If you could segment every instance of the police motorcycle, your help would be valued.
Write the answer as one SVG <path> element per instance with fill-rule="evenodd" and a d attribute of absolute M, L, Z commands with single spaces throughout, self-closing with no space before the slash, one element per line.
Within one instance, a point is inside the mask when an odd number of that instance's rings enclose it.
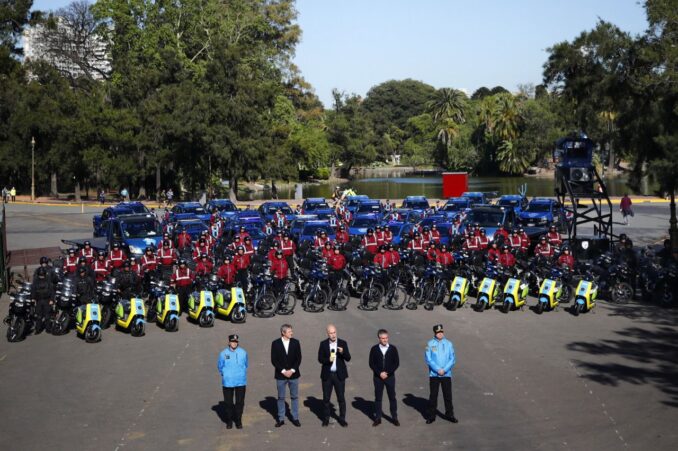
<path fill-rule="evenodd" d="M 175 292 L 174 288 L 170 286 L 164 281 L 151 282 L 151 304 L 148 310 L 159 326 L 163 327 L 167 332 L 177 332 L 179 325 L 179 317 L 180 313 L 179 298 Z"/>
<path fill-rule="evenodd" d="M 545 311 L 553 310 L 557 310 L 561 299 L 564 293 L 563 288 L 566 285 L 555 279 L 545 278 L 541 284 L 539 291 L 538 300 L 535 306 L 535 311 L 537 314 L 541 314 Z"/>
<path fill-rule="evenodd" d="M 464 306 L 466 302 L 471 284 L 468 278 L 458 275 L 454 277 L 451 283 L 450 293 L 446 307 L 449 310 L 455 311 L 459 308 Z"/>
<path fill-rule="evenodd" d="M 657 298 L 661 306 L 666 307 L 671 307 L 676 305 L 676 295 L 678 292 L 678 269 L 675 265 L 671 265 L 660 270 L 656 284 L 656 288 Z"/>
<path fill-rule="evenodd" d="M 101 314 L 100 324 L 103 329 L 108 328 L 111 324 L 114 313 L 115 306 L 117 303 L 119 294 L 116 288 L 116 281 L 114 277 L 109 277 L 109 278 L 97 284 L 96 290 L 97 294 L 97 301 L 100 306 Z"/>
<path fill-rule="evenodd" d="M 229 319 L 234 323 L 246 323 L 247 313 L 245 295 L 243 289 L 237 285 L 230 288 L 224 288 L 217 275 L 210 275 L 205 284 L 205 288 L 214 294 L 214 309 L 217 314 Z"/>
<path fill-rule="evenodd" d="M 199 289 L 190 293 L 187 303 L 188 307 L 188 318 L 198 323 L 200 327 L 212 327 L 214 324 L 215 315 L 214 311 L 215 307 L 215 303 L 213 285 L 218 282 L 218 277 L 213 274 L 204 277 L 205 282 L 198 280 L 195 286 Z M 213 278 L 212 283 L 206 283 Z"/>
<path fill-rule="evenodd" d="M 10 299 L 9 310 L 8 314 L 3 321 L 8 327 L 6 335 L 8 342 L 18 342 L 23 340 L 34 323 L 35 308 L 35 304 L 31 298 L 31 287 L 30 283 L 23 283 L 20 287 L 18 291 L 14 292 L 9 295 Z"/>
<path fill-rule="evenodd" d="M 526 304 L 527 294 L 528 296 L 529 287 L 527 283 L 518 278 L 510 277 L 505 284 L 503 292 L 503 302 L 502 309 L 503 313 L 508 313 L 512 310 L 520 309 L 522 310 Z"/>
<path fill-rule="evenodd" d="M 506 270 L 494 265 L 488 265 L 485 272 L 486 276 L 481 281 L 479 285 L 476 303 L 474 307 L 476 311 L 481 312 L 494 306 L 496 302 L 500 300 L 502 292 L 501 288 L 502 280 L 506 278 Z"/>
<path fill-rule="evenodd" d="M 143 336 L 145 332 L 146 314 L 146 308 L 143 299 L 133 295 L 129 298 L 126 297 L 119 300 L 115 308 L 116 319 L 115 320 L 116 327 L 120 330 L 129 332 L 132 336 L 136 337 Z"/>
<path fill-rule="evenodd" d="M 580 313 L 590 312 L 595 306 L 598 293 L 598 286 L 594 281 L 582 279 L 579 283 L 575 291 L 574 301 L 571 307 L 571 313 L 577 317 Z"/>
<path fill-rule="evenodd" d="M 595 273 L 599 275 L 598 284 L 601 295 L 612 302 L 621 304 L 626 303 L 632 299 L 634 295 L 634 290 L 633 286 L 635 277 L 631 268 L 628 264 L 623 262 L 616 264 L 612 255 L 608 252 L 600 256 L 592 267 Z"/>
<path fill-rule="evenodd" d="M 69 331 L 75 312 L 77 304 L 78 306 L 76 289 L 74 279 L 70 278 L 66 278 L 58 284 L 54 303 L 52 313 L 47 323 L 47 330 L 54 335 L 64 335 Z"/>
<path fill-rule="evenodd" d="M 75 311 L 75 327 L 77 335 L 83 337 L 87 343 L 93 343 L 101 341 L 102 330 L 101 326 L 102 310 L 99 304 L 94 299 L 89 302 L 78 306 Z"/>

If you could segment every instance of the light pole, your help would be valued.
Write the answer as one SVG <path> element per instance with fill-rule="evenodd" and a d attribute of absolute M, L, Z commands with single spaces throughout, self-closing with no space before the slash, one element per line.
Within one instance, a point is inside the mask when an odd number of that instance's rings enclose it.
<path fill-rule="evenodd" d="M 35 160 L 34 151 L 35 143 L 35 139 L 33 136 L 31 139 L 32 153 L 32 157 L 31 178 L 31 201 L 35 201 Z"/>

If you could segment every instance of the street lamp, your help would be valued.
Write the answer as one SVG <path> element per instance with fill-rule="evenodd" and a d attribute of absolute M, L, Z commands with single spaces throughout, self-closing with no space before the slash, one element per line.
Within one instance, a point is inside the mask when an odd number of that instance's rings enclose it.
<path fill-rule="evenodd" d="M 35 159 L 34 152 L 35 142 L 35 138 L 33 137 L 31 138 L 32 154 L 32 158 L 31 179 L 31 201 L 35 201 Z"/>

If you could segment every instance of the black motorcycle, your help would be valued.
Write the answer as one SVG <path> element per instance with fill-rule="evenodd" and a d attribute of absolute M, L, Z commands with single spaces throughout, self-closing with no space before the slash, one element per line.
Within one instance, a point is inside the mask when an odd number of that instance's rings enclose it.
<path fill-rule="evenodd" d="M 114 315 L 114 309 L 117 304 L 119 296 L 117 289 L 115 287 L 115 278 L 111 277 L 99 283 L 96 288 L 97 294 L 97 300 L 101 307 L 101 328 L 108 328 L 112 322 Z"/>
<path fill-rule="evenodd" d="M 47 330 L 54 335 L 63 335 L 69 332 L 75 316 L 75 310 L 78 304 L 75 284 L 72 279 L 67 278 L 62 282 L 58 286 L 52 312 L 47 324 Z"/>
<path fill-rule="evenodd" d="M 657 281 L 656 290 L 658 302 L 665 307 L 672 307 L 676 305 L 676 293 L 678 290 L 678 268 L 675 266 L 669 266 L 661 270 Z"/>
<path fill-rule="evenodd" d="M 8 325 L 7 336 L 8 342 L 18 342 L 23 340 L 34 323 L 35 305 L 31 299 L 30 288 L 30 284 L 24 284 L 20 290 L 14 293 L 10 294 L 10 298 L 9 313 L 3 322 Z"/>

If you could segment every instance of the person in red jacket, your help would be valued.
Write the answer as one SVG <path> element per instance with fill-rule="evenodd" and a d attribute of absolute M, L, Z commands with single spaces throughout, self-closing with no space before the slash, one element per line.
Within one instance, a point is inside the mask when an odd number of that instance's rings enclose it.
<path fill-rule="evenodd" d="M 269 221 L 263 226 L 262 231 L 266 236 L 270 236 L 274 234 L 275 232 L 275 226 L 273 222 L 274 221 Z"/>
<path fill-rule="evenodd" d="M 378 243 L 373 229 L 369 228 L 366 235 L 362 238 L 362 245 L 367 252 L 371 255 L 375 255 L 378 250 Z"/>
<path fill-rule="evenodd" d="M 431 235 L 430 230 L 428 226 L 424 226 L 422 231 L 421 234 L 422 244 L 423 242 L 423 247 L 426 251 L 430 246 L 432 241 L 431 240 Z"/>
<path fill-rule="evenodd" d="M 278 240 L 274 240 L 271 247 L 268 252 L 267 257 L 267 259 L 271 262 L 274 260 L 276 251 L 281 249 L 281 244 Z"/>
<path fill-rule="evenodd" d="M 244 226 L 240 226 L 239 231 L 240 238 L 244 241 L 245 237 L 246 237 L 250 236 L 249 231 L 248 233 L 246 229 Z"/>
<path fill-rule="evenodd" d="M 174 243 L 169 234 L 169 233 L 164 232 L 166 233 L 163 233 L 163 237 L 162 240 L 164 244 L 164 241 L 168 241 L 170 243 L 169 246 L 170 248 L 174 249 L 175 247 Z"/>
<path fill-rule="evenodd" d="M 223 264 L 219 268 L 217 272 L 218 277 L 222 280 L 225 288 L 230 288 L 234 285 L 236 280 L 237 270 L 233 262 L 233 258 L 231 255 L 227 255 L 224 259 Z"/>
<path fill-rule="evenodd" d="M 67 276 L 71 275 L 75 275 L 79 257 L 76 254 L 76 249 L 72 248 L 68 250 L 68 254 L 64 262 L 64 272 Z"/>
<path fill-rule="evenodd" d="M 494 238 L 495 240 L 500 237 L 503 239 L 502 243 L 504 243 L 508 244 L 509 238 L 509 234 L 502 223 L 499 223 L 497 229 L 494 234 Z"/>
<path fill-rule="evenodd" d="M 237 280 L 240 286 L 243 290 L 247 290 L 248 286 L 247 280 L 248 278 L 248 269 L 250 264 L 250 260 L 249 256 L 245 254 L 243 246 L 239 246 L 233 260 L 237 271 Z"/>
<path fill-rule="evenodd" d="M 332 287 L 334 289 L 337 287 L 338 283 L 342 276 L 342 273 L 345 268 L 347 263 L 345 257 L 338 246 L 334 246 L 332 250 L 332 255 L 327 258 L 327 262 L 329 269 L 329 280 Z"/>
<path fill-rule="evenodd" d="M 179 250 L 190 249 L 192 245 L 192 240 L 190 234 L 185 230 L 184 230 L 178 235 L 177 240 L 177 247 Z"/>
<path fill-rule="evenodd" d="M 196 276 L 204 277 L 211 274 L 214 266 L 212 262 L 209 258 L 207 254 L 202 254 L 199 260 L 196 265 L 195 270 Z"/>
<path fill-rule="evenodd" d="M 400 262 L 400 255 L 398 251 L 392 243 L 389 243 L 387 252 L 390 254 L 391 261 L 392 263 L 392 267 L 393 267 L 397 266 Z"/>
<path fill-rule="evenodd" d="M 130 262 L 130 271 L 131 271 L 137 275 L 137 277 L 141 277 L 142 275 L 142 269 L 136 257 L 132 256 L 129 260 Z"/>
<path fill-rule="evenodd" d="M 209 257 L 211 253 L 209 246 L 204 238 L 200 238 L 192 253 L 193 259 L 196 263 L 199 261 L 202 254 L 207 254 Z"/>
<path fill-rule="evenodd" d="M 297 248 L 296 243 L 290 239 L 288 232 L 283 235 L 283 239 L 281 243 L 281 250 L 285 259 L 286 260 L 291 273 L 294 274 L 294 260 L 293 258 L 296 252 Z"/>
<path fill-rule="evenodd" d="M 483 251 L 487 249 L 489 246 L 489 239 L 486 234 L 486 230 L 484 228 L 480 228 L 478 238 L 477 236 L 479 250 Z"/>
<path fill-rule="evenodd" d="M 453 265 L 455 261 L 454 256 L 450 253 L 445 244 L 440 244 L 439 249 L 436 255 L 436 262 L 444 267 Z"/>
<path fill-rule="evenodd" d="M 428 262 L 435 262 L 437 258 L 438 249 L 436 248 L 438 247 L 435 243 L 431 242 L 429 247 L 426 252 L 426 257 Z"/>
<path fill-rule="evenodd" d="M 385 244 L 389 244 L 392 242 L 393 238 L 393 233 L 390 229 L 390 226 L 387 224 L 383 226 L 384 242 Z"/>
<path fill-rule="evenodd" d="M 381 225 L 377 225 L 375 228 L 375 237 L 377 240 L 378 247 L 385 244 L 385 237 Z"/>
<path fill-rule="evenodd" d="M 274 214 L 273 219 L 277 227 L 281 229 L 287 227 L 288 223 L 287 219 L 285 215 L 281 210 L 277 209 Z"/>
<path fill-rule="evenodd" d="M 349 234 L 346 230 L 346 226 L 344 224 L 340 224 L 336 232 L 336 236 L 335 241 L 340 244 L 344 244 L 349 242 L 350 238 Z"/>
<path fill-rule="evenodd" d="M 255 251 L 255 249 L 250 236 L 246 236 L 244 239 L 243 245 L 242 245 L 245 251 L 245 254 L 249 256 L 251 260 L 254 255 Z"/>
<path fill-rule="evenodd" d="M 97 253 L 97 257 L 92 264 L 92 269 L 95 275 L 96 282 L 102 282 L 107 278 L 110 273 L 110 268 L 109 263 L 106 259 L 105 253 L 101 251 Z"/>
<path fill-rule="evenodd" d="M 499 264 L 505 267 L 513 267 L 516 261 L 514 255 L 510 253 L 510 249 L 508 245 L 502 245 L 502 252 L 498 260 Z"/>
<path fill-rule="evenodd" d="M 430 234 L 431 243 L 435 243 L 437 246 L 440 242 L 440 240 L 441 236 L 436 224 L 432 224 Z"/>
<path fill-rule="evenodd" d="M 381 267 L 381 268 L 386 269 L 390 268 L 391 264 L 391 258 L 390 253 L 386 253 L 386 246 L 382 245 L 378 247 L 379 252 L 373 257 L 373 262 Z"/>
<path fill-rule="evenodd" d="M 183 311 L 186 305 L 188 297 L 192 288 L 195 276 L 195 274 L 188 267 L 185 259 L 180 259 L 178 268 L 173 271 L 171 278 L 171 285 L 176 288 L 180 306 L 180 311 Z"/>
<path fill-rule="evenodd" d="M 463 249 L 467 250 L 472 252 L 480 250 L 480 247 L 478 237 L 476 237 L 474 233 L 470 231 L 466 231 L 465 236 L 465 240 L 463 244 Z"/>
<path fill-rule="evenodd" d="M 330 242 L 326 232 L 323 230 L 315 237 L 313 245 L 315 249 L 322 249 L 325 245 L 326 243 Z"/>
<path fill-rule="evenodd" d="M 519 233 L 518 229 L 513 229 L 513 230 L 510 236 L 509 237 L 509 241 L 505 244 L 509 245 L 512 250 L 516 252 L 520 251 L 522 246 L 522 240 Z"/>
<path fill-rule="evenodd" d="M 530 239 L 529 237 L 522 227 L 520 227 L 519 230 L 519 234 L 521 241 L 521 251 L 524 253 L 528 251 L 530 246 Z"/>
<path fill-rule="evenodd" d="M 154 253 L 151 246 L 146 247 L 144 255 L 141 258 L 141 262 L 142 272 L 145 274 L 149 273 L 153 273 L 157 270 L 159 262 L 158 259 Z"/>
<path fill-rule="evenodd" d="M 552 246 L 558 247 L 562 244 L 562 240 L 560 234 L 557 230 L 557 228 L 555 225 L 551 225 L 549 229 L 549 231 L 547 235 L 549 243 Z"/>
<path fill-rule="evenodd" d="M 95 252 L 93 248 L 91 247 L 91 243 L 90 241 L 86 241 L 84 242 L 84 246 L 80 251 L 80 256 L 85 258 L 87 262 L 87 264 L 91 266 L 95 258 Z"/>
<path fill-rule="evenodd" d="M 329 257 L 333 255 L 333 246 L 331 242 L 327 241 L 324 246 L 321 253 L 322 257 L 326 259 L 326 260 L 330 258 Z"/>
<path fill-rule="evenodd" d="M 549 259 L 553 256 L 554 252 L 553 248 L 548 242 L 546 234 L 540 237 L 539 243 L 535 246 L 534 253 L 536 256 L 540 256 Z"/>
<path fill-rule="evenodd" d="M 353 215 L 350 210 L 347 209 L 344 211 L 343 218 L 342 217 L 344 224 L 349 225 L 353 218 Z"/>
<path fill-rule="evenodd" d="M 494 239 L 491 243 L 487 253 L 487 258 L 490 263 L 495 263 L 499 260 L 498 259 L 501 254 L 498 243 L 498 239 Z"/>
<path fill-rule="evenodd" d="M 569 270 L 573 270 L 575 266 L 575 260 L 571 253 L 569 246 L 563 246 L 562 250 L 562 254 L 558 258 L 557 262 L 559 266 L 566 266 Z"/>
<path fill-rule="evenodd" d="M 176 249 L 171 248 L 171 242 L 168 240 L 164 240 L 162 247 L 158 252 L 158 259 L 161 266 L 166 268 L 170 268 L 174 265 L 177 260 L 177 254 Z"/>
<path fill-rule="evenodd" d="M 122 268 L 123 264 L 127 259 L 127 257 L 122 249 L 120 249 L 120 245 L 118 242 L 114 242 L 111 250 L 108 257 L 113 272 Z"/>
<path fill-rule="evenodd" d="M 409 242 L 407 246 L 411 250 L 419 254 L 423 254 L 425 251 L 425 249 L 423 241 L 419 232 L 414 232 L 413 237 Z"/>
<path fill-rule="evenodd" d="M 288 274 L 289 268 L 287 262 L 284 257 L 282 251 L 276 251 L 275 258 L 271 265 L 271 273 L 273 277 L 273 289 L 276 294 L 280 294 L 284 289 Z"/>

